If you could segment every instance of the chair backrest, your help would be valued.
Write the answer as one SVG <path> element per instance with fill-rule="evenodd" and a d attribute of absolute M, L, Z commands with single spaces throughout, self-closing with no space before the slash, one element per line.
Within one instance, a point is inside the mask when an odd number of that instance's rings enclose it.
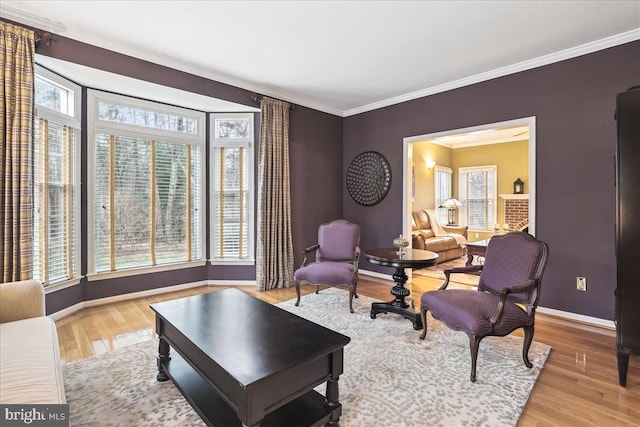
<path fill-rule="evenodd" d="M 316 260 L 319 261 L 325 260 L 330 261 L 354 261 L 356 254 L 356 248 L 359 244 L 360 234 L 360 226 L 341 219 L 320 225 L 318 231 L 318 240 L 319 248 L 316 252 Z"/>
<path fill-rule="evenodd" d="M 537 284 L 529 291 L 509 294 L 508 299 L 514 302 L 526 304 L 529 309 L 536 307 L 539 299 L 541 279 L 547 262 L 548 254 L 548 245 L 525 232 L 512 232 L 492 237 L 487 247 L 484 265 L 479 282 L 479 290 L 499 294 L 503 288 L 510 288 L 524 284 L 530 280 L 534 280 Z"/>

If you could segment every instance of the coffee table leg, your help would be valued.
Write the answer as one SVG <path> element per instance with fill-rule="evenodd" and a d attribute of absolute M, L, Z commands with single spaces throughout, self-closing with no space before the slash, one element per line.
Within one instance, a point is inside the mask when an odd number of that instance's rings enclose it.
<path fill-rule="evenodd" d="M 157 366 L 158 368 L 157 381 L 165 381 L 170 380 L 168 376 L 165 372 L 162 365 L 170 360 L 169 352 L 170 348 L 169 344 L 161 337 L 159 339 L 159 345 L 158 350 L 159 354 L 157 358 Z"/>
<path fill-rule="evenodd" d="M 339 400 L 339 394 L 338 377 L 334 378 L 332 376 L 327 382 L 326 389 L 325 406 L 331 410 L 331 420 L 325 425 L 332 427 L 339 427 L 339 419 L 341 414 L 341 410 L 337 412 L 337 416 L 335 410 L 341 407 Z"/>

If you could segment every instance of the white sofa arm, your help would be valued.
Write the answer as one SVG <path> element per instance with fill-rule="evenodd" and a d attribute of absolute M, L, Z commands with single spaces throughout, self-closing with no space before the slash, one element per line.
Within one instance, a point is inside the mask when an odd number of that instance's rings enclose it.
<path fill-rule="evenodd" d="M 4 323 L 19 320 L 41 316 L 45 316 L 45 297 L 44 288 L 41 283 L 35 280 L 25 280 L 16 282 L 0 283 L 0 323 Z"/>

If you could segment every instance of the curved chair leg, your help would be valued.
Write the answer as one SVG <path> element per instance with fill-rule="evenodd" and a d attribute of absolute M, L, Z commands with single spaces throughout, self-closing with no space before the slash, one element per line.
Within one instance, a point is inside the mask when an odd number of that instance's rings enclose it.
<path fill-rule="evenodd" d="M 533 325 L 529 326 L 526 326 L 523 328 L 525 333 L 524 340 L 522 357 L 525 364 L 527 368 L 531 368 L 532 364 L 529 359 L 528 356 L 529 349 L 533 340 L 534 332 L 534 326 Z"/>
<path fill-rule="evenodd" d="M 356 276 L 356 279 L 354 283 L 353 288 L 354 297 L 357 298 L 358 298 L 357 289 L 357 285 L 358 281 Z"/>
<path fill-rule="evenodd" d="M 349 308 L 351 313 L 354 313 L 353 304 L 353 298 L 355 294 L 355 290 L 354 288 L 350 286 L 349 289 Z"/>
<path fill-rule="evenodd" d="M 427 332 L 427 316 L 428 308 L 424 307 L 421 307 L 421 317 L 423 328 L 422 332 L 420 336 L 420 340 L 424 340 L 426 336 Z"/>
<path fill-rule="evenodd" d="M 300 300 L 300 283 L 297 279 L 295 282 L 295 286 L 296 290 L 297 298 L 295 305 L 295 306 L 299 306 Z"/>
<path fill-rule="evenodd" d="M 480 342 L 482 338 L 477 337 L 473 335 L 469 335 L 470 340 L 471 360 L 471 373 L 470 378 L 471 382 L 476 382 L 476 366 L 478 350 Z"/>

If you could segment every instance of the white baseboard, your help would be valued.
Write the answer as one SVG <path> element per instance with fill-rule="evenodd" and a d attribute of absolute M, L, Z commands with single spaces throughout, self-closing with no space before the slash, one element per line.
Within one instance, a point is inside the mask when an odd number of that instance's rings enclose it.
<path fill-rule="evenodd" d="M 71 306 L 48 315 L 52 320 L 56 321 L 73 314 L 83 309 L 111 303 L 123 301 L 182 290 L 203 286 L 219 286 L 223 285 L 238 286 L 255 285 L 255 281 L 204 280 L 185 284 L 176 285 L 119 295 L 91 300 L 84 301 Z"/>
<path fill-rule="evenodd" d="M 373 277 L 380 279 L 391 281 L 393 282 L 393 278 L 392 275 L 386 274 L 381 273 L 373 271 L 361 269 L 358 269 L 358 275 L 361 275 Z"/>
<path fill-rule="evenodd" d="M 256 286 L 256 281 L 254 280 L 231 280 L 233 281 L 227 280 L 208 280 L 207 283 L 208 286 L 230 286 L 228 285 L 237 286 Z"/>
<path fill-rule="evenodd" d="M 538 312 L 566 320 L 579 323 L 615 330 L 615 325 L 613 321 L 564 311 L 538 306 L 537 310 Z M 369 276 L 394 282 L 392 276 L 368 270 L 359 269 L 359 275 Z"/>
<path fill-rule="evenodd" d="M 615 330 L 615 323 L 611 320 L 603 319 L 559 310 L 538 306 L 537 312 L 564 319 L 570 321 L 586 324 L 603 328 Z"/>

